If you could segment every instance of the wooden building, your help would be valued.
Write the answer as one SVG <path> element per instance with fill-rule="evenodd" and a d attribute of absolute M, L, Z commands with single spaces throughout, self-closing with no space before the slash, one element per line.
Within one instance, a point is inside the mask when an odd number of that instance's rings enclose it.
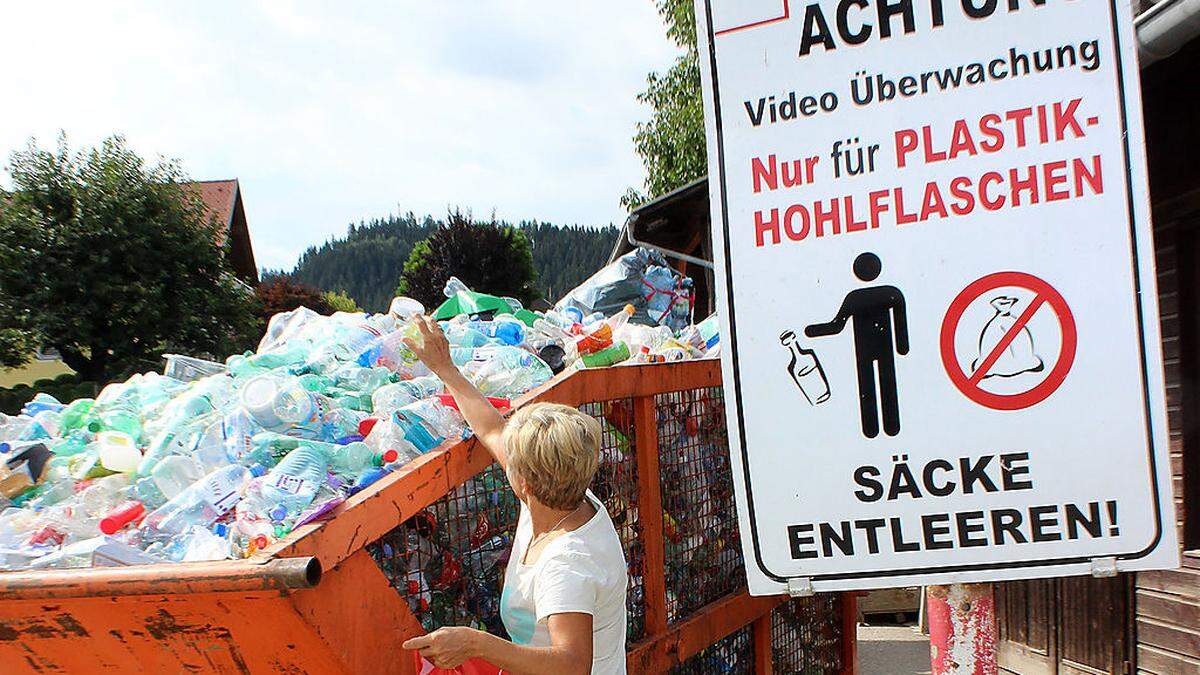
<path fill-rule="evenodd" d="M 215 219 L 222 227 L 218 234 L 222 245 L 228 243 L 227 253 L 231 267 L 236 275 L 243 281 L 252 286 L 258 284 L 258 273 L 245 215 L 239 181 L 235 179 L 190 182 L 184 184 L 185 189 L 198 196 L 205 205 L 207 216 L 211 219 Z"/>

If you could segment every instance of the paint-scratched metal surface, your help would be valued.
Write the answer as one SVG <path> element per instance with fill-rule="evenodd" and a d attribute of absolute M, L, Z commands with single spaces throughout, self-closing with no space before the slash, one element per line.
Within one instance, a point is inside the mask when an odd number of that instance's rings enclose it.
<path fill-rule="evenodd" d="M 7 675 L 22 673 L 260 673 L 343 673 L 344 669 L 312 627 L 298 613 L 287 596 L 277 592 L 226 592 L 160 596 L 77 597 L 58 600 L 11 600 L 0 603 L 0 671 Z"/>

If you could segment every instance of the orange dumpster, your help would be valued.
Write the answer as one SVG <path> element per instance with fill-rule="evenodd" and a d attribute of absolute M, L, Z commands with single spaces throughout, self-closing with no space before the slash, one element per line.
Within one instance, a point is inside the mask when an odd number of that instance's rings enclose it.
<path fill-rule="evenodd" d="M 510 541 L 516 518 L 514 505 L 496 498 L 503 478 L 484 450 L 470 439 L 435 449 L 344 502 L 328 521 L 303 526 L 253 558 L 241 561 L 0 573 L 0 673 L 412 673 L 411 658 L 398 647 L 403 640 L 441 625 L 473 623 L 495 631 L 501 544 Z M 629 673 L 852 673 L 854 665 L 854 597 L 844 593 L 803 598 L 752 598 L 746 594 L 725 442 L 719 363 L 710 360 L 587 370 L 561 375 L 516 403 L 551 401 L 578 406 L 603 421 L 603 463 L 593 491 L 604 501 L 621 534 L 630 568 L 628 651 Z M 439 549 L 422 542 L 437 538 Z"/>

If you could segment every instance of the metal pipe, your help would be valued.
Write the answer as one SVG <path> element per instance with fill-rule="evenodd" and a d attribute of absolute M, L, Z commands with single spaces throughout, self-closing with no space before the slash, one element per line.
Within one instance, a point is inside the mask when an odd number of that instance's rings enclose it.
<path fill-rule="evenodd" d="M 1134 23 L 1137 37 L 1140 68 L 1144 68 L 1175 53 L 1186 43 L 1200 34 L 1200 0 L 1162 0 L 1137 16 Z"/>
<path fill-rule="evenodd" d="M 626 237 L 630 244 L 636 247 L 638 246 L 653 250 L 658 252 L 665 256 L 674 258 L 688 262 L 710 270 L 714 269 L 713 263 L 693 256 L 637 240 L 633 234 L 633 227 L 637 220 L 637 215 L 630 215 L 626 222 Z"/>
<path fill-rule="evenodd" d="M 927 613 L 929 625 L 931 668 L 932 675 L 997 675 L 998 669 L 995 650 L 996 634 L 995 608 L 991 583 L 957 584 L 927 587 Z"/>
<path fill-rule="evenodd" d="M 262 564 L 245 561 L 226 561 L 59 570 L 43 570 L 0 573 L 0 601 L 14 600 L 143 595 L 184 595 L 198 593 L 263 591 L 287 592 L 292 589 L 309 588 L 318 585 L 322 574 L 321 563 L 315 557 L 274 558 Z"/>

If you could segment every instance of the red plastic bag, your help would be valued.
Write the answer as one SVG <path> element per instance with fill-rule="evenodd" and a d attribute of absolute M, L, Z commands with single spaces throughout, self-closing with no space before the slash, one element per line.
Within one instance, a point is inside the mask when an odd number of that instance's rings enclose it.
<path fill-rule="evenodd" d="M 471 659 L 454 669 L 444 669 L 438 668 L 422 657 L 419 653 L 414 651 L 412 653 L 418 675 L 502 675 L 502 671 L 497 667 L 481 659 Z"/>

